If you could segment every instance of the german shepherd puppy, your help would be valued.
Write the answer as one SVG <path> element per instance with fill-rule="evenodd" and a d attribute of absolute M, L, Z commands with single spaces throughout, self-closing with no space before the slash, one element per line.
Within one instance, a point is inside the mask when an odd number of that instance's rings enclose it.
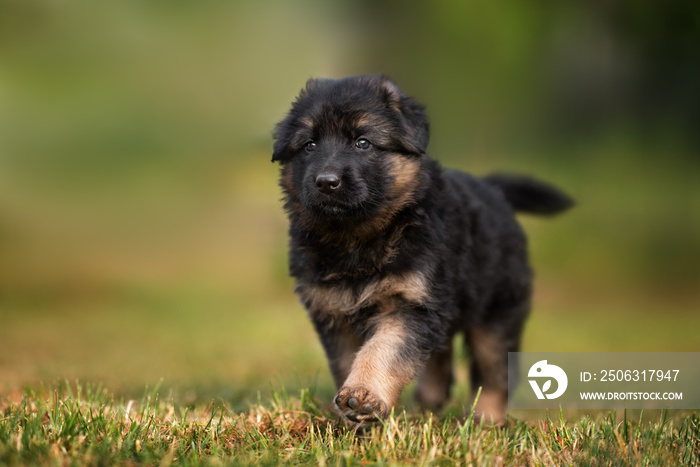
<path fill-rule="evenodd" d="M 281 163 L 280 183 L 290 224 L 290 273 L 296 280 L 296 290 L 310 317 L 324 347 L 338 391 L 333 405 L 350 426 L 362 426 L 387 416 L 406 384 L 418 377 L 416 399 L 427 408 L 439 409 L 448 399 L 452 382 L 452 340 L 456 333 L 463 332 L 468 347 L 473 400 L 481 387 L 475 415 L 497 422 L 503 421 L 509 386 L 507 353 L 517 351 L 530 303 L 532 276 L 527 257 L 525 236 L 514 217 L 514 211 L 554 215 L 573 204 L 569 197 L 550 186 L 525 177 L 507 176 L 475 177 L 459 171 L 444 169 L 426 154 L 430 131 L 424 109 L 384 76 L 361 76 L 341 79 L 310 79 L 287 115 L 276 127 L 272 160 Z"/>

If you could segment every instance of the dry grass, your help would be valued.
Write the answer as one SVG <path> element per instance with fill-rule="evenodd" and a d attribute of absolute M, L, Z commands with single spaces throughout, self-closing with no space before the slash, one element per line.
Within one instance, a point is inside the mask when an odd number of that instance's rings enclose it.
<path fill-rule="evenodd" d="M 269 400 L 259 402 L 242 412 L 235 412 L 220 404 L 185 407 L 159 397 L 157 389 L 146 392 L 140 402 L 116 399 L 105 389 L 60 384 L 52 388 L 25 392 L 20 400 L 5 400 L 0 406 L 0 465 L 42 464 L 65 465 L 148 465 L 241 464 L 297 464 L 340 465 L 391 464 L 542 465 L 696 465 L 700 460 L 700 419 L 697 413 L 671 417 L 664 413 L 652 421 L 619 419 L 613 414 L 597 419 L 586 417 L 573 423 L 547 416 L 543 421 L 532 424 L 512 418 L 505 428 L 476 424 L 471 416 L 461 420 L 400 412 L 365 433 L 355 433 L 342 426 L 334 415 L 306 389 L 292 398 L 280 387 Z"/>

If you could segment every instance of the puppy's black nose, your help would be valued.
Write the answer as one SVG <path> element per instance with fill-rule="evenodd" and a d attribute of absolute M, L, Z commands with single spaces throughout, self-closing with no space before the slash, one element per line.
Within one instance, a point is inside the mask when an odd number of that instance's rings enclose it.
<path fill-rule="evenodd" d="M 315 182 L 318 189 L 322 192 L 326 194 L 330 194 L 340 186 L 340 178 L 336 174 L 330 173 L 321 173 L 316 177 Z"/>

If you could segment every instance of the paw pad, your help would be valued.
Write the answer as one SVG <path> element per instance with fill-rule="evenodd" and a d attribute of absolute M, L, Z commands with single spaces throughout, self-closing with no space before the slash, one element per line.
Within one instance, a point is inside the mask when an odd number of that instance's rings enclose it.
<path fill-rule="evenodd" d="M 334 400 L 336 411 L 351 425 L 357 425 L 362 426 L 376 421 L 387 416 L 389 411 L 387 404 L 367 390 L 363 388 L 350 388 L 344 387 L 339 390 Z"/>

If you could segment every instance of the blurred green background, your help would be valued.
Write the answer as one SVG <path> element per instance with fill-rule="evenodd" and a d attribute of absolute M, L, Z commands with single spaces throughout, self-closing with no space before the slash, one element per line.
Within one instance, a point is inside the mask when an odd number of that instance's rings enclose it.
<path fill-rule="evenodd" d="M 447 165 L 479 174 L 502 170 L 532 174 L 555 183 L 577 198 L 577 208 L 556 219 L 521 218 L 528 231 L 537 278 L 534 308 L 524 339 L 525 351 L 700 351 L 700 184 L 700 4 L 691 0 L 671 2 L 600 1 L 542 2 L 391 1 L 75 2 L 0 0 L 0 393 L 62 378 L 104 383 L 119 394 L 137 393 L 161 379 L 183 401 L 218 397 L 242 404 L 266 392 L 271 379 L 291 388 L 312 385 L 329 395 L 333 388 L 322 351 L 295 295 L 286 268 L 286 222 L 277 185 L 278 168 L 270 163 L 272 130 L 308 77 L 385 73 L 426 106 L 433 127 L 429 153 Z"/>

